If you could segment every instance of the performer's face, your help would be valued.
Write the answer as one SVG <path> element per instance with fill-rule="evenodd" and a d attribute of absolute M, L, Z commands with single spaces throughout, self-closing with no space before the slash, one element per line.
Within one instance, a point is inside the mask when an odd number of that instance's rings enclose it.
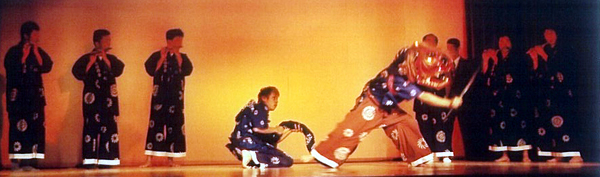
<path fill-rule="evenodd" d="M 453 44 L 447 43 L 447 48 L 448 54 L 452 55 L 452 57 L 457 56 L 458 54 L 458 48 Z"/>
<path fill-rule="evenodd" d="M 272 111 L 276 109 L 278 102 L 278 97 L 280 96 L 274 93 L 272 93 L 267 97 L 262 97 L 261 99 L 264 104 L 268 107 L 269 111 Z"/>
<path fill-rule="evenodd" d="M 183 37 L 177 36 L 170 40 L 167 40 L 167 44 L 169 48 L 175 49 L 179 49 L 182 48 L 182 43 Z"/>
<path fill-rule="evenodd" d="M 557 39 L 557 35 L 555 31 L 551 29 L 546 29 L 544 33 L 544 37 L 546 41 L 550 44 L 555 44 Z"/>
<path fill-rule="evenodd" d="M 435 41 L 435 37 L 431 36 L 427 36 L 424 40 L 423 43 L 424 43 L 430 47 L 434 47 L 433 48 L 437 47 L 437 42 Z"/>
<path fill-rule="evenodd" d="M 103 50 L 105 50 L 111 47 L 111 36 L 109 35 L 105 35 L 107 36 L 103 36 L 101 40 L 98 42 L 96 42 L 97 48 L 99 48 Z"/>
<path fill-rule="evenodd" d="M 40 36 L 39 31 L 35 30 L 33 30 L 29 36 L 29 40 L 28 42 L 35 44 L 37 44 L 39 42 Z"/>
<path fill-rule="evenodd" d="M 499 38 L 499 42 L 498 44 L 500 49 L 503 50 L 510 50 L 512 47 L 512 45 L 509 37 L 507 36 L 503 36 Z"/>

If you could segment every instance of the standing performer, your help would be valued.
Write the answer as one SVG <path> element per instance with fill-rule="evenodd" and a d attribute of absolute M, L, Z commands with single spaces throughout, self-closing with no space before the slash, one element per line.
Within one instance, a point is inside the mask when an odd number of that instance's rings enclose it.
<path fill-rule="evenodd" d="M 557 45 L 557 35 L 555 29 L 545 29 L 544 36 L 546 43 L 532 48 L 527 52 L 530 56 L 533 62 L 533 69 L 536 77 L 534 78 L 538 86 L 535 92 L 539 94 L 537 100 L 534 104 L 536 109 L 535 119 L 537 134 L 537 138 L 538 156 L 554 157 L 547 162 L 556 162 L 565 158 L 571 157 L 570 162 L 583 162 L 578 148 L 574 140 L 576 134 L 573 133 L 576 128 L 574 123 L 577 108 L 572 89 L 574 86 L 572 55 L 566 46 L 561 45 Z"/>
<path fill-rule="evenodd" d="M 444 162 L 450 162 L 449 156 L 450 157 L 454 156 L 451 148 L 451 143 L 453 123 L 454 119 L 450 119 L 447 115 L 448 110 L 444 108 L 428 105 L 416 98 L 413 107 L 420 130 L 421 133 L 428 144 L 436 159 L 442 158 Z M 430 92 L 440 97 L 445 97 L 449 91 L 449 84 L 448 87 L 441 88 L 419 87 L 422 91 Z M 428 34 L 423 37 L 423 44 L 426 44 L 431 47 L 437 47 L 438 39 L 434 34 Z M 455 58 L 449 58 L 452 65 Z"/>
<path fill-rule="evenodd" d="M 279 92 L 276 87 L 269 86 L 261 89 L 258 95 L 258 104 L 253 99 L 247 104 L 245 108 L 240 111 L 236 117 L 236 125 L 230 137 L 230 142 L 227 146 L 232 153 L 242 162 L 242 166 L 246 168 L 258 166 L 262 168 L 267 167 L 290 167 L 293 163 L 293 159 L 282 151 L 276 148 L 280 136 L 287 132 L 283 126 L 269 127 L 269 112 L 274 111 L 278 104 Z"/>
<path fill-rule="evenodd" d="M 460 41 L 455 38 L 450 38 L 447 42 L 448 55 L 452 58 L 456 69 L 454 75 L 452 84 L 449 95 L 450 97 L 459 96 L 464 93 L 462 106 L 452 112 L 448 112 L 448 120 L 444 126 L 446 133 L 447 148 L 452 152 L 452 140 L 450 135 L 453 131 L 454 119 L 458 117 L 465 153 L 465 157 L 469 160 L 483 160 L 481 159 L 476 159 L 477 157 L 481 158 L 483 153 L 487 153 L 488 152 L 486 143 L 481 143 L 488 139 L 487 135 L 484 133 L 488 131 L 487 126 L 483 126 L 487 120 L 482 119 L 477 112 L 481 112 L 481 104 L 477 103 L 480 101 L 479 87 L 478 82 L 472 82 L 471 85 L 468 84 L 477 70 L 478 65 L 475 60 L 464 58 L 459 55 Z M 484 109 L 486 115 L 489 115 L 489 109 Z M 466 88 L 469 92 L 464 92 Z M 450 159 L 446 160 L 444 161 L 450 161 Z"/>
<path fill-rule="evenodd" d="M 48 73 L 52 68 L 53 63 L 50 57 L 42 48 L 38 46 L 40 38 L 39 27 L 35 22 L 29 21 L 22 24 L 20 31 L 21 41 L 16 45 L 10 48 L 6 54 L 4 61 L 7 78 L 6 93 L 7 110 L 9 118 L 9 158 L 12 162 L 12 170 L 19 170 L 21 165 L 25 171 L 35 170 L 36 159 L 44 159 L 45 155 L 45 110 L 44 108 L 46 104 L 42 76 L 43 73 Z"/>
<path fill-rule="evenodd" d="M 113 166 L 120 165 L 120 160 L 118 131 L 117 122 L 119 114 L 119 109 L 116 78 L 122 74 L 124 67 L 124 63 L 114 55 L 107 53 L 111 48 L 111 36 L 109 31 L 105 29 L 94 30 L 93 39 L 95 48 L 92 52 L 85 54 L 78 59 L 72 68 L 72 72 L 75 78 L 84 82 L 83 97 L 83 101 L 82 105 L 84 120 L 82 151 L 83 155 L 83 164 L 85 168 L 93 168 L 97 165 L 101 168 L 107 168 Z"/>
<path fill-rule="evenodd" d="M 415 43 L 415 45 L 400 50 L 391 64 L 366 84 L 354 107 L 329 135 L 327 139 L 322 142 L 310 152 L 317 161 L 331 168 L 336 168 L 345 162 L 349 155 L 353 153 L 362 139 L 366 137 L 369 132 L 375 128 L 382 127 L 401 153 L 402 158 L 413 166 L 417 166 L 434 159 L 427 144 L 421 134 L 416 120 L 398 106 L 401 102 L 416 98 L 428 104 L 439 107 L 456 108 L 460 106 L 462 102 L 461 98 L 445 99 L 428 92 L 422 92 L 416 84 L 426 87 L 437 88 L 444 88 L 450 83 L 453 66 L 450 59 L 437 49 Z"/>
<path fill-rule="evenodd" d="M 190 75 L 193 69 L 192 63 L 186 54 L 180 52 L 184 35 L 182 30 L 178 29 L 171 29 L 166 32 L 166 38 L 167 46 L 152 54 L 145 63 L 145 67 L 148 74 L 153 77 L 153 89 L 151 105 L 151 111 L 146 143 L 145 153 L 148 157 L 146 163 L 141 167 L 147 167 L 151 165 L 152 156 L 166 156 L 169 160 L 170 166 L 179 166 L 173 162 L 173 157 L 185 157 L 186 153 L 185 128 L 184 119 L 184 97 L 185 77 Z"/>
<path fill-rule="evenodd" d="M 498 43 L 500 50 L 488 49 L 483 52 L 482 57 L 482 73 L 488 88 L 489 94 L 491 94 L 489 119 L 491 123 L 489 132 L 490 134 L 490 143 L 489 150 L 495 152 L 503 152 L 501 157 L 495 160 L 497 162 L 506 162 L 510 161 L 507 151 L 523 151 L 523 162 L 531 162 L 528 152 L 531 148 L 528 131 L 533 115 L 528 105 L 529 95 L 527 87 L 529 76 L 529 72 L 526 61 L 518 52 L 512 52 L 512 45 L 509 36 L 501 36 Z"/>

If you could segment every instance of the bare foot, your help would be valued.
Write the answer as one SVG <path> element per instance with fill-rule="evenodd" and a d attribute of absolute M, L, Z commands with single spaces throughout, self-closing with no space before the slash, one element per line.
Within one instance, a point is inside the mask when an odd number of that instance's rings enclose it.
<path fill-rule="evenodd" d="M 496 162 L 510 162 L 510 159 L 506 153 L 507 152 L 503 153 L 502 157 L 499 158 L 494 161 Z"/>
<path fill-rule="evenodd" d="M 448 157 L 446 157 L 442 159 L 443 163 L 450 163 L 453 161 Z"/>
<path fill-rule="evenodd" d="M 576 156 L 572 157 L 569 161 L 569 163 L 583 163 L 583 158 L 582 160 L 581 156 Z"/>
<path fill-rule="evenodd" d="M 552 163 L 556 163 L 560 160 L 557 158 L 553 158 L 548 160 L 545 162 Z"/>
<path fill-rule="evenodd" d="M 145 164 L 138 166 L 141 168 L 146 168 L 151 166 L 151 162 L 146 162 Z"/>
<path fill-rule="evenodd" d="M 301 161 L 304 162 L 310 162 L 314 160 L 312 159 L 314 159 L 312 155 L 302 155 L 301 157 Z"/>
<path fill-rule="evenodd" d="M 146 168 L 151 166 L 152 165 L 151 161 L 152 157 L 151 156 L 147 156 L 147 158 L 146 163 L 138 167 L 142 168 Z"/>
<path fill-rule="evenodd" d="M 168 157 L 169 165 L 171 167 L 180 167 L 180 165 L 175 163 L 173 157 Z"/>
<path fill-rule="evenodd" d="M 523 162 L 526 163 L 530 163 L 531 161 L 530 157 L 529 159 L 528 151 L 524 151 L 523 154 Z"/>

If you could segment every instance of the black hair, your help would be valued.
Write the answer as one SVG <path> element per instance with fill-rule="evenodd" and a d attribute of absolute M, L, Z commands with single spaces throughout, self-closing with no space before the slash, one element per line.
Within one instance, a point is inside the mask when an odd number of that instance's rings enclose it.
<path fill-rule="evenodd" d="M 93 42 L 95 42 L 93 43 L 100 42 L 103 37 L 106 36 L 110 35 L 110 32 L 108 30 L 104 29 L 97 29 L 99 30 L 95 30 L 93 34 Z"/>
<path fill-rule="evenodd" d="M 260 93 L 259 91 L 258 98 L 259 102 L 262 102 L 262 97 L 268 97 L 272 94 L 280 95 L 279 94 L 279 92 L 277 88 L 273 86 L 269 86 L 267 87 L 261 88 Z"/>
<path fill-rule="evenodd" d="M 460 47 L 460 41 L 456 38 L 452 38 L 448 39 L 447 43 L 450 44 L 454 45 L 457 49 L 458 48 Z"/>
<path fill-rule="evenodd" d="M 31 21 L 26 21 L 28 22 L 23 23 L 20 30 L 21 41 L 22 43 L 26 41 L 25 36 L 26 34 L 28 37 L 29 38 L 32 32 L 35 31 L 39 31 L 40 29 L 39 25 L 35 22 Z"/>
<path fill-rule="evenodd" d="M 422 41 L 426 41 L 424 40 L 428 37 L 434 37 L 436 46 L 438 43 L 438 38 L 435 34 L 431 33 L 428 34 L 426 34 L 422 39 Z"/>
<path fill-rule="evenodd" d="M 169 40 L 175 39 L 174 38 L 179 36 L 180 37 L 184 37 L 184 34 L 182 30 L 178 28 L 174 29 L 171 29 L 166 32 L 166 39 Z"/>

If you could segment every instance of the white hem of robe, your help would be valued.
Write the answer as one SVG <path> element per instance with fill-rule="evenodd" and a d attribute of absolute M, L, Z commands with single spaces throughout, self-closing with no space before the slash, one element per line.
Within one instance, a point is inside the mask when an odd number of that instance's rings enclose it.
<path fill-rule="evenodd" d="M 581 156 L 580 152 L 578 151 L 559 152 L 543 151 L 538 151 L 538 155 L 541 156 L 561 157 L 574 157 Z"/>
<path fill-rule="evenodd" d="M 43 159 L 45 158 L 45 154 L 43 153 L 11 153 L 13 154 L 9 154 L 9 159 Z"/>
<path fill-rule="evenodd" d="M 145 150 L 145 155 L 156 156 L 165 157 L 184 157 L 186 156 L 186 152 L 173 152 L 159 151 Z"/>

